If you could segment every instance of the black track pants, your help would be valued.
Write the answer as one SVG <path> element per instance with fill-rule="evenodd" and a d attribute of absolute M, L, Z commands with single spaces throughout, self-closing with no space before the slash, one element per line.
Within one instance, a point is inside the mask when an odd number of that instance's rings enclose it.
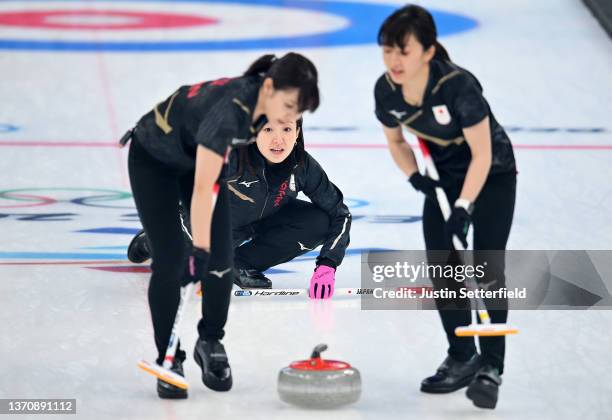
<path fill-rule="evenodd" d="M 474 251 L 505 250 L 512 223 L 516 192 L 516 175 L 512 173 L 489 176 L 475 203 L 473 215 L 473 245 Z M 471 321 L 470 303 L 468 299 L 458 298 L 452 301 L 445 299 L 437 299 L 436 303 L 449 344 L 448 354 L 457 360 L 468 360 L 476 350 L 474 338 L 460 338 L 454 335 L 455 327 L 469 325 Z M 437 201 L 427 198 L 424 205 L 423 218 L 423 229 L 427 250 L 449 250 L 444 233 L 444 221 Z M 503 253 L 494 253 L 495 257 L 485 252 L 474 252 L 476 265 L 479 259 L 488 260 L 487 276 L 479 281 L 480 284 L 493 284 L 487 290 L 496 290 L 505 286 L 504 263 Z M 505 337 L 479 337 L 481 350 L 484 361 L 504 371 Z M 507 299 L 485 300 L 485 305 L 496 308 L 488 311 L 493 323 L 505 323 L 508 315 Z M 431 278 L 435 290 L 447 288 L 458 291 L 461 284 L 452 279 Z M 462 180 L 443 188 L 452 206 L 461 192 Z"/>
<path fill-rule="evenodd" d="M 148 291 L 148 296 L 158 356 L 157 362 L 161 363 L 165 354 L 180 298 L 180 280 L 183 275 L 187 258 L 179 213 L 179 199 L 189 208 L 193 187 L 193 172 L 181 173 L 157 160 L 148 153 L 135 138 L 131 143 L 128 161 L 130 180 L 133 194 L 140 220 L 149 240 L 152 260 L 152 273 Z M 202 319 L 197 326 L 201 337 L 223 338 L 233 281 L 233 249 L 231 239 L 231 221 L 229 215 L 229 198 L 226 189 L 222 184 L 213 215 L 211 235 L 211 255 L 209 271 L 223 272 L 230 268 L 224 276 L 220 277 L 210 274 L 203 280 Z M 178 356 L 184 359 L 184 353 L 179 351 Z"/>
<path fill-rule="evenodd" d="M 305 201 L 294 199 L 276 213 L 258 222 L 253 225 L 254 234 L 252 240 L 235 249 L 235 263 L 237 268 L 254 269 L 264 271 L 273 266 L 286 262 L 315 248 L 323 243 L 327 237 L 330 226 L 330 219 L 326 212 L 314 205 Z"/>

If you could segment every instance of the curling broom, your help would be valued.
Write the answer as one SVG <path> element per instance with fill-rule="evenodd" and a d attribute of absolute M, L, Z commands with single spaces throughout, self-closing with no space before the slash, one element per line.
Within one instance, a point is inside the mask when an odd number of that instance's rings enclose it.
<path fill-rule="evenodd" d="M 518 329 L 505 323 L 492 323 L 489 315 L 482 298 L 478 295 L 475 299 L 476 307 L 476 311 L 481 323 L 473 323 L 467 326 L 457 327 L 455 330 L 455 335 L 460 337 L 477 336 L 502 336 L 518 333 Z M 427 174 L 435 181 L 439 181 L 439 175 L 430 153 L 427 145 L 423 139 L 417 138 L 423 157 Z M 440 187 L 436 187 L 436 197 L 445 221 L 449 219 L 451 212 L 450 204 L 444 190 Z M 465 250 L 460 240 L 454 235 L 453 242 L 456 251 L 461 251 Z"/>

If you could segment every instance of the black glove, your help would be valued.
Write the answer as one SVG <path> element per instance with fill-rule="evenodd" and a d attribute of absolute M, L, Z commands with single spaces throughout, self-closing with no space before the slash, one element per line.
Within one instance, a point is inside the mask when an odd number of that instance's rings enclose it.
<path fill-rule="evenodd" d="M 467 234 L 472 221 L 470 213 L 469 211 L 462 207 L 454 207 L 452 211 L 451 215 L 445 225 L 445 235 L 451 250 L 455 248 L 453 242 L 453 236 L 457 236 L 463 245 L 464 249 L 466 249 L 468 245 L 467 240 Z"/>
<path fill-rule="evenodd" d="M 185 286 L 192 282 L 195 283 L 204 279 L 208 271 L 208 269 L 210 254 L 205 250 L 194 246 L 187 260 L 187 266 L 184 275 L 181 280 L 181 286 Z"/>
<path fill-rule="evenodd" d="M 422 175 L 417 171 L 409 177 L 408 181 L 410 182 L 414 189 L 423 193 L 428 197 L 435 200 L 436 198 L 435 188 L 440 186 L 439 182 L 434 180 L 429 177 Z"/>

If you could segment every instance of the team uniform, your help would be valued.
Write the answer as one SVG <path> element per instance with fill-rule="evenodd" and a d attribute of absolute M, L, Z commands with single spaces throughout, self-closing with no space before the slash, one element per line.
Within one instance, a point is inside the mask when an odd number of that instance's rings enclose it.
<path fill-rule="evenodd" d="M 251 142 L 265 123 L 265 116 L 252 124 L 253 114 L 263 77 L 249 76 L 214 81 L 181 87 L 140 119 L 132 133 L 128 162 L 132 191 L 142 226 L 148 237 L 152 260 L 152 273 L 148 293 L 156 345 L 159 353 L 157 362 L 161 364 L 169 339 L 180 298 L 180 291 L 186 258 L 178 205 L 179 200 L 189 209 L 193 190 L 196 149 L 201 145 L 224 157 L 230 147 Z M 203 280 L 202 318 L 197 327 L 201 339 L 220 340 L 224 334 L 232 284 L 233 249 L 231 235 L 230 207 L 226 185 L 221 183 L 212 219 L 209 273 Z M 176 359 L 184 360 L 186 354 L 179 348 Z"/>
<path fill-rule="evenodd" d="M 254 144 L 248 147 L 250 167 L 239 172 L 239 159 L 231 157 L 228 166 L 227 183 L 231 199 L 232 224 L 234 228 L 235 263 L 237 268 L 264 271 L 270 267 L 286 262 L 323 244 L 315 264 L 336 267 L 341 264 L 350 240 L 351 215 L 343 200 L 342 192 L 332 183 L 316 160 L 306 151 L 300 163 L 295 151 L 282 162 L 277 164 L 268 163 Z M 310 199 L 310 203 L 296 198 L 300 190 Z"/>
<path fill-rule="evenodd" d="M 516 190 L 516 168 L 512 145 L 503 127 L 498 123 L 482 93 L 482 87 L 472 74 L 451 62 L 434 59 L 430 63 L 429 78 L 421 106 L 412 106 L 404 101 L 401 86 L 394 83 L 386 73 L 379 78 L 375 86 L 375 113 L 379 121 L 386 127 L 405 127 L 407 131 L 426 141 L 440 176 L 440 182 L 451 204 L 459 197 L 471 159 L 470 149 L 463 134 L 463 129 L 474 125 L 489 117 L 491 134 L 492 162 L 488 177 L 474 204 L 472 216 L 474 237 L 474 250 L 504 250 L 509 236 L 514 210 Z M 440 299 L 436 301 L 449 344 L 448 355 L 459 361 L 469 361 L 475 357 L 476 350 L 474 338 L 459 338 L 453 333 L 456 327 L 471 324 L 470 302 L 459 298 L 453 301 Z M 423 229 L 427 251 L 450 249 L 445 234 L 445 222 L 436 200 L 426 197 L 423 212 Z M 491 364 L 503 372 L 504 365 L 505 337 L 481 337 L 482 363 Z M 504 265 L 503 258 L 490 266 L 482 283 L 496 282 L 487 290 L 494 290 L 505 287 Z M 507 318 L 507 300 L 486 300 L 492 323 L 505 323 Z M 449 288 L 458 291 L 460 284 L 454 280 L 431 278 L 435 289 Z M 476 253 L 476 257 L 482 258 L 482 253 Z"/>
<path fill-rule="evenodd" d="M 277 164 L 268 162 L 254 144 L 247 147 L 248 167 L 241 168 L 239 149 L 234 149 L 230 155 L 228 164 L 225 168 L 224 179 L 229 191 L 235 253 L 234 265 L 238 269 L 261 273 L 269 268 L 285 262 L 323 245 L 315 264 L 336 268 L 341 264 L 350 241 L 351 215 L 343 200 L 343 194 L 329 179 L 323 169 L 311 155 L 304 151 L 300 158 L 295 150 L 282 162 Z M 145 241 L 138 234 L 132 243 L 138 248 L 138 260 L 133 262 L 141 262 L 149 256 Z M 309 202 L 297 198 L 298 192 L 302 192 L 309 198 Z"/>

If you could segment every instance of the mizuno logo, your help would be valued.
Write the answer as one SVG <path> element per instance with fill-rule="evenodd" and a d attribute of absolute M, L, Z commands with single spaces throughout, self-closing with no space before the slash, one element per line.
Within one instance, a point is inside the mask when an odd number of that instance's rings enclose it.
<path fill-rule="evenodd" d="M 214 270 L 209 271 L 209 273 L 218 277 L 219 278 L 221 278 L 230 271 L 231 271 L 231 267 L 228 267 L 228 268 L 222 271 L 218 271 Z"/>
<path fill-rule="evenodd" d="M 495 278 L 494 280 L 491 281 L 487 283 L 480 283 L 479 286 L 482 289 L 486 291 L 488 291 L 490 287 L 494 285 L 496 282 Z"/>
<path fill-rule="evenodd" d="M 405 111 L 403 112 L 398 111 L 394 110 L 387 111 L 397 119 L 401 119 L 406 113 Z"/>
<path fill-rule="evenodd" d="M 254 180 L 256 181 L 249 181 L 251 182 L 244 181 L 240 182 L 239 185 L 243 185 L 248 188 L 253 184 L 259 182 L 259 180 Z"/>
<path fill-rule="evenodd" d="M 300 245 L 300 250 L 314 250 L 305 246 L 300 242 L 298 240 L 299 247 Z"/>

